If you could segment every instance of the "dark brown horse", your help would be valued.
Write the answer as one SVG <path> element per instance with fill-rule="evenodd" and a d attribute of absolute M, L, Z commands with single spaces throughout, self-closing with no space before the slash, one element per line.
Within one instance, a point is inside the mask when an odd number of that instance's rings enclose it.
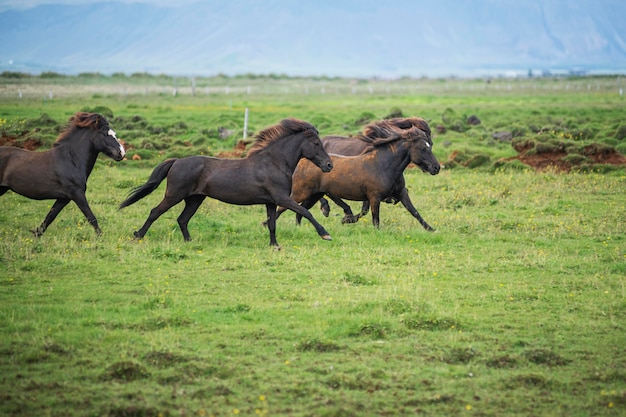
<path fill-rule="evenodd" d="M 344 199 L 358 201 L 368 201 L 371 207 L 373 224 L 378 228 L 380 202 L 390 196 L 397 197 L 414 217 L 428 230 L 432 229 L 422 218 L 412 205 L 402 179 L 405 168 L 412 162 L 425 171 L 435 176 L 441 167 L 432 153 L 432 142 L 427 133 L 417 127 L 401 130 L 386 125 L 377 133 L 380 137 L 371 140 L 374 150 L 355 156 L 342 156 L 331 154 L 334 168 L 330 173 L 317 173 L 306 161 L 301 161 L 294 172 L 293 179 L 292 198 L 308 209 L 326 194 L 336 199 Z M 281 208 L 278 215 L 285 211 Z"/>
<path fill-rule="evenodd" d="M 322 138 L 322 142 L 328 153 L 349 156 L 354 156 L 369 152 L 375 149 L 373 142 L 378 138 L 400 134 L 406 131 L 418 129 L 425 133 L 432 144 L 432 137 L 429 125 L 422 117 L 407 117 L 405 118 L 395 118 L 373 122 L 367 125 L 362 132 L 353 137 L 329 136 Z M 401 175 L 391 195 L 382 201 L 397 203 L 404 197 L 403 205 L 417 218 L 421 218 L 414 207 L 406 189 L 404 175 Z M 366 215 L 369 210 L 369 201 L 364 201 L 360 213 L 355 217 L 349 205 L 339 199 L 329 195 L 330 198 L 344 210 L 345 215 L 342 221 L 344 223 L 354 223 L 361 217 Z M 323 215 L 328 216 L 330 210 L 327 200 L 320 198 Z M 435 230 L 425 222 L 420 221 L 424 228 L 430 231 Z"/>
<path fill-rule="evenodd" d="M 136 238 L 143 238 L 153 222 L 173 206 L 184 200 L 185 207 L 178 219 L 184 239 L 188 241 L 190 237 L 187 224 L 207 196 L 232 204 L 243 205 L 265 204 L 269 221 L 270 245 L 279 247 L 275 237 L 276 223 L 276 209 L 278 205 L 292 210 L 309 220 L 323 239 L 330 240 L 329 234 L 313 217 L 309 211 L 290 198 L 293 171 L 301 158 L 306 158 L 312 161 L 317 170 L 329 171 L 333 168 L 329 155 L 324 150 L 316 128 L 307 122 L 289 118 L 260 132 L 246 159 L 225 159 L 201 156 L 195 156 L 179 159 L 168 159 L 155 168 L 147 183 L 133 190 L 128 198 L 120 204 L 120 208 L 130 205 L 151 193 L 167 176 L 167 186 L 164 199 L 150 213 L 144 225 L 134 233 Z"/>
<path fill-rule="evenodd" d="M 118 161 L 124 158 L 125 151 L 104 116 L 94 113 L 79 112 L 70 118 L 67 129 L 58 137 L 51 150 L 39 152 L 30 151 L 14 147 L 0 147 L 0 196 L 10 190 L 29 198 L 39 200 L 55 198 L 55 202 L 41 225 L 32 231 L 35 236 L 40 237 L 61 211 L 70 201 L 74 201 L 89 222 L 94 228 L 97 234 L 101 233 L 98 223 L 85 197 L 86 183 L 100 152 Z"/>

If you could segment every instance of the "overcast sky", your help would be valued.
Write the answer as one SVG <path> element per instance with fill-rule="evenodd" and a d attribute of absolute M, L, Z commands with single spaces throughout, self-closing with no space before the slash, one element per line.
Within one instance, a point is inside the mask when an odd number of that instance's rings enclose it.
<path fill-rule="evenodd" d="M 12 9 L 26 9 L 45 4 L 83 4 L 107 1 L 108 0 L 0 0 L 0 12 Z M 200 0 L 112 0 L 129 3 L 148 3 L 166 6 L 174 6 L 193 3 Z"/>

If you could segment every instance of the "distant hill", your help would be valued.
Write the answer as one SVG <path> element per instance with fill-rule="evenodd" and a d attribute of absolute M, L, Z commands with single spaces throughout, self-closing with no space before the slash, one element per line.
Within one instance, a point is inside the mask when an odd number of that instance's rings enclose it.
<path fill-rule="evenodd" d="M 546 0 L 542 1 L 506 0 L 396 0 L 389 2 L 374 0 L 295 1 L 289 0 L 213 0 L 173 7 L 161 7 L 144 3 L 102 2 L 78 5 L 44 5 L 24 10 L 8 10 L 0 13 L 0 71 L 42 72 L 51 71 L 73 74 L 82 72 L 123 73 L 145 72 L 177 75 L 268 74 L 380 77 L 470 75 L 555 71 L 626 72 L 626 2 L 619 0 Z"/>

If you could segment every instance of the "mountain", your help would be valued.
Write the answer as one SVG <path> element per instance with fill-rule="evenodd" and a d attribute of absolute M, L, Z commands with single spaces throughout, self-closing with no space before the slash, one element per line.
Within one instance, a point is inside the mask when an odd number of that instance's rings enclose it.
<path fill-rule="evenodd" d="M 441 76 L 515 72 L 525 74 L 529 71 L 579 70 L 593 72 L 626 72 L 626 4 L 621 0 L 396 0 L 389 2 L 374 0 L 293 1 L 289 0 L 212 0 L 171 6 L 133 2 L 84 2 L 80 4 L 46 4 L 26 9 L 13 9 L 0 12 L 0 71 L 42 72 L 51 71 L 72 74 L 83 72 L 122 73 L 146 72 L 176 75 L 257 74 L 318 75 L 360 77 Z"/>

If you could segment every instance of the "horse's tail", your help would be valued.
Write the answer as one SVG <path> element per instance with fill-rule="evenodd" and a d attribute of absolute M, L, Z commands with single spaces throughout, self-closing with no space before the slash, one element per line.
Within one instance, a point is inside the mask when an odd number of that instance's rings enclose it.
<path fill-rule="evenodd" d="M 165 160 L 154 169 L 147 182 L 143 185 L 132 189 L 127 199 L 122 202 L 119 207 L 121 209 L 130 205 L 145 197 L 154 191 L 167 176 L 169 171 L 178 158 L 173 158 Z"/>

